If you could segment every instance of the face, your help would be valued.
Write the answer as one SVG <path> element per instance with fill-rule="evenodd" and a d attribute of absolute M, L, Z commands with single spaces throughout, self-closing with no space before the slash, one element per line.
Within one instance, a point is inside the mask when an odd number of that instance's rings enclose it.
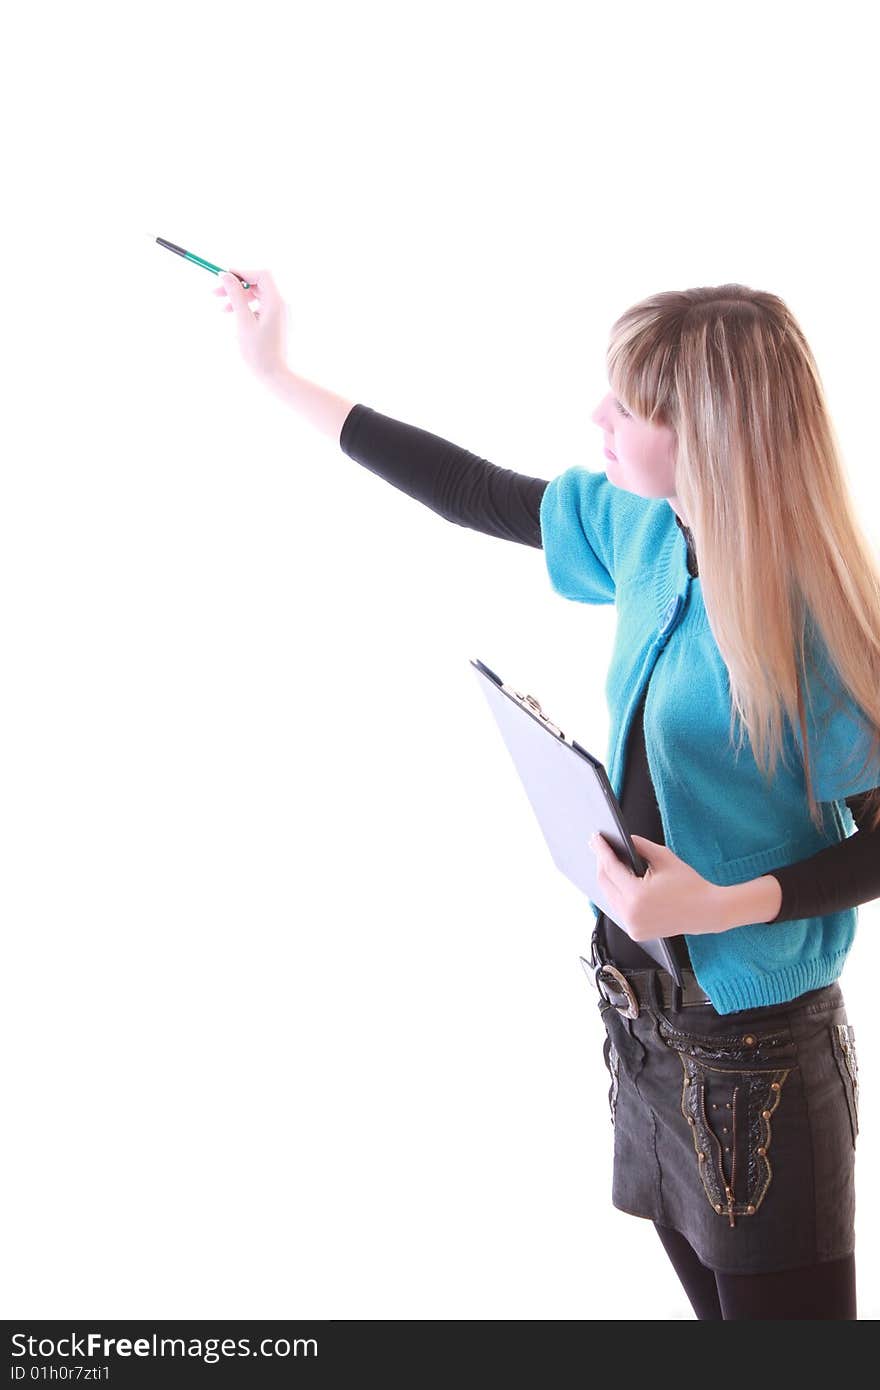
<path fill-rule="evenodd" d="M 613 460 L 606 455 L 606 473 L 609 480 L 621 488 L 646 498 L 675 498 L 675 435 L 670 427 L 642 420 L 628 412 L 610 390 L 590 417 L 603 431 L 603 446 L 614 455 Z"/>

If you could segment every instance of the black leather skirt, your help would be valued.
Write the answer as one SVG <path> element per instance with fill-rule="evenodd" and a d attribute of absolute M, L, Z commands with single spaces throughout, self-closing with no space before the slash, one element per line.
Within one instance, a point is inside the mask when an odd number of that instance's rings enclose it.
<path fill-rule="evenodd" d="M 609 1101 L 614 1146 L 612 1200 L 616 1208 L 680 1231 L 707 1267 L 729 1273 L 775 1271 L 843 1257 L 855 1250 L 855 1157 L 858 1128 L 858 1075 L 854 1031 L 848 1021 L 840 983 L 835 982 L 786 1003 L 720 1015 L 709 1002 L 674 1010 L 657 1005 L 629 1019 L 606 999 L 596 996 L 605 1031 L 604 1055 L 610 1078 Z"/>

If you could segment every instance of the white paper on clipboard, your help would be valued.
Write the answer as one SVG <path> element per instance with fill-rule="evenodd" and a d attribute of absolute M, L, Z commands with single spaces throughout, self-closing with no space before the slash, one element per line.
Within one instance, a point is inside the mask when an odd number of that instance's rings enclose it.
<path fill-rule="evenodd" d="M 630 839 L 618 803 L 602 763 L 574 740 L 569 740 L 545 716 L 538 701 L 508 686 L 483 662 L 470 661 L 516 767 L 556 867 L 587 896 L 590 902 L 626 930 L 626 924 L 610 910 L 598 886 L 595 859 L 587 843 L 592 832 L 599 831 L 625 863 L 641 867 L 642 861 Z M 638 945 L 681 985 L 681 968 L 670 939 L 639 940 Z"/>

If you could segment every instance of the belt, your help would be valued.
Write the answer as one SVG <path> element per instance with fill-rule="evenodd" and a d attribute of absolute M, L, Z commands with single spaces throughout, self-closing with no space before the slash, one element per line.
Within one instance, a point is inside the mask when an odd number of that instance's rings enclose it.
<path fill-rule="evenodd" d="M 669 973 L 661 968 L 641 970 L 621 970 L 608 960 L 594 935 L 591 944 L 591 959 L 579 958 L 587 974 L 602 996 L 625 1017 L 637 1018 L 641 1010 L 659 1006 L 675 1010 L 712 1002 L 700 985 L 693 971 L 682 967 L 682 985 L 678 984 Z"/>

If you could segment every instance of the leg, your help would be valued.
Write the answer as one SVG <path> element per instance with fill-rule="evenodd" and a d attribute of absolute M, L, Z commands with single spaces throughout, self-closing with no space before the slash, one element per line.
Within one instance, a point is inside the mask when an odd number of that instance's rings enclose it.
<path fill-rule="evenodd" d="M 723 1320 L 715 1273 L 701 1262 L 689 1242 L 677 1231 L 654 1222 L 654 1226 L 682 1284 L 698 1320 Z"/>
<path fill-rule="evenodd" d="M 715 1274 L 724 1320 L 790 1319 L 809 1320 L 853 1320 L 857 1319 L 856 1302 L 855 1257 L 850 1256 L 804 1268 L 746 1275 Z"/>

